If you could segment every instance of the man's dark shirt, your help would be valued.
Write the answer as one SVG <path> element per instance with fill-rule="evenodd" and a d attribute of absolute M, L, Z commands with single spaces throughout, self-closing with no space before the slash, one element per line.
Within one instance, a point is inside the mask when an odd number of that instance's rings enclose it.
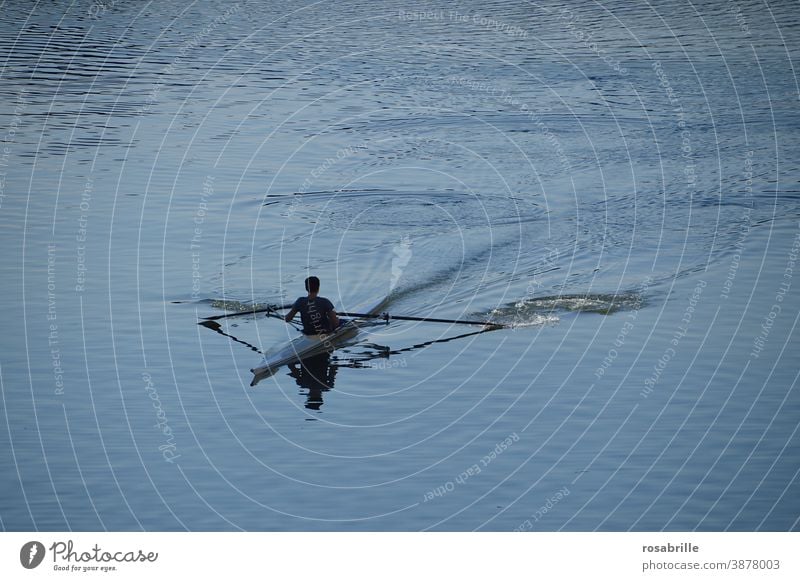
<path fill-rule="evenodd" d="M 334 310 L 333 304 L 326 298 L 318 296 L 312 300 L 307 297 L 299 297 L 292 307 L 300 313 L 303 326 L 303 333 L 307 335 L 312 335 L 324 333 L 328 333 L 332 331 L 329 317 L 329 313 Z"/>

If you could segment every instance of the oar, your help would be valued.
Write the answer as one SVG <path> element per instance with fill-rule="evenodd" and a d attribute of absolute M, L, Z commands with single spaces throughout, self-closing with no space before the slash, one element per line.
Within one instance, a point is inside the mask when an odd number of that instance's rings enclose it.
<path fill-rule="evenodd" d="M 345 312 L 336 314 L 340 316 L 354 318 L 363 318 L 380 319 L 385 321 L 394 320 L 416 321 L 425 322 L 473 325 L 479 325 L 491 327 L 503 328 L 508 327 L 508 325 L 487 321 L 460 320 L 423 317 L 392 315 L 388 313 L 376 314 L 370 314 Z"/>
<path fill-rule="evenodd" d="M 229 338 L 234 341 L 245 345 L 254 351 L 260 354 L 264 354 L 257 347 L 251 344 L 225 332 L 221 328 L 219 324 L 214 322 L 208 321 L 203 321 L 198 324 L 224 336 Z"/>
<path fill-rule="evenodd" d="M 288 305 L 271 305 L 264 308 L 248 311 L 244 311 L 232 313 L 228 313 L 220 315 L 202 318 L 205 320 L 212 321 L 225 318 L 246 315 L 250 315 L 264 312 L 268 312 L 291 308 L 294 305 L 290 304 Z"/>
<path fill-rule="evenodd" d="M 396 349 L 375 345 L 379 350 L 377 353 L 351 357 L 350 359 L 344 358 L 340 359 L 336 357 L 332 358 L 339 366 L 351 366 L 347 362 L 356 363 L 377 359 L 389 358 L 392 355 L 396 355 L 421 349 L 435 344 L 448 342 L 496 330 L 496 328 L 485 328 L 480 330 L 441 339 L 432 340 L 417 344 L 408 347 Z"/>

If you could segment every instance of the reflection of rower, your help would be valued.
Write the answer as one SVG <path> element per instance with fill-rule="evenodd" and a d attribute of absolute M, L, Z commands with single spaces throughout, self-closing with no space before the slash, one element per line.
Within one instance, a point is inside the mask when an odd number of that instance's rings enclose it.
<path fill-rule="evenodd" d="M 319 410 L 323 403 L 322 392 L 333 389 L 337 367 L 330 365 L 330 353 L 326 352 L 294 363 L 289 364 L 290 376 L 294 378 L 298 386 L 309 390 L 305 407 L 314 410 Z"/>

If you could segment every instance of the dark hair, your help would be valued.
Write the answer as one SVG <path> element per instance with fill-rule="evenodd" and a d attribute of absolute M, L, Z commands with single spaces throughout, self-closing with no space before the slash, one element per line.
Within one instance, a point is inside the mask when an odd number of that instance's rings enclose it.
<path fill-rule="evenodd" d="M 318 292 L 320 287 L 320 282 L 319 278 L 315 276 L 312 276 L 305 279 L 305 287 L 308 292 Z"/>

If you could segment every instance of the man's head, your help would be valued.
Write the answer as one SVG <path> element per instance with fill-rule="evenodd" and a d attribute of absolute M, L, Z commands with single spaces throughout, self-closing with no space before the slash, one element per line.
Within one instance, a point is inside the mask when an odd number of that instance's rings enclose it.
<path fill-rule="evenodd" d="M 319 291 L 320 285 L 320 280 L 316 276 L 312 276 L 305 279 L 305 287 L 307 291 L 311 293 L 315 293 Z"/>

